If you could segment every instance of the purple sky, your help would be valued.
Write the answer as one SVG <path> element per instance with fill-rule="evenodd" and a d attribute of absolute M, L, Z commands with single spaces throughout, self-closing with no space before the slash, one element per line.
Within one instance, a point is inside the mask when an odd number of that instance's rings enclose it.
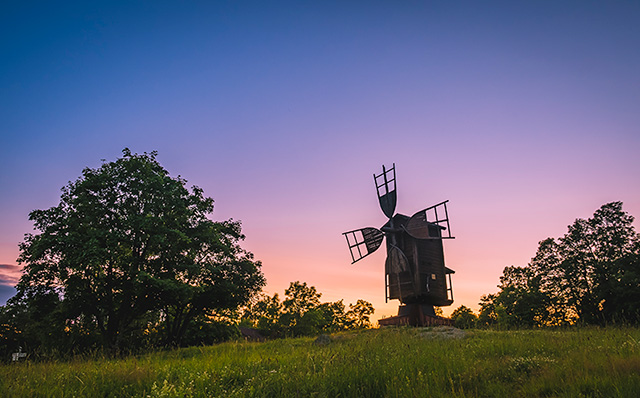
<path fill-rule="evenodd" d="M 9 0 L 0 5 L 0 305 L 15 280 L 19 241 L 32 229 L 27 213 L 57 205 L 61 187 L 78 177 L 84 167 L 99 167 L 101 159 L 116 160 L 125 146 L 136 152 L 159 151 L 158 159 L 169 172 L 203 188 L 216 202 L 215 219 L 242 219 L 246 248 L 262 261 L 270 293 L 282 293 L 291 281 L 301 280 L 317 287 L 326 301 L 366 299 L 375 305 L 378 316 L 394 314 L 398 302 L 384 304 L 383 249 L 353 266 L 341 232 L 365 226 L 381 226 L 386 221 L 377 203 L 372 175 L 395 161 L 398 175 L 398 211 L 407 215 L 448 198 L 454 240 L 445 242 L 446 265 L 454 270 L 454 303 L 445 313 L 462 304 L 476 309 L 481 294 L 493 293 L 504 266 L 527 264 L 541 239 L 561 236 L 576 218 L 587 218 L 604 203 L 623 200 L 625 210 L 638 217 L 640 211 L 640 3 L 636 1 L 438 2 L 425 1 L 207 2 L 91 2 L 40 3 Z"/>

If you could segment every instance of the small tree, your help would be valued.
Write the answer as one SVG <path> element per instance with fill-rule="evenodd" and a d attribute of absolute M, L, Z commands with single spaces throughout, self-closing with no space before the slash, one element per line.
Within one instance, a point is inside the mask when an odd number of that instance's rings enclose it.
<path fill-rule="evenodd" d="M 461 307 L 456 308 L 453 312 L 451 316 L 455 326 L 459 328 L 467 329 L 475 327 L 477 321 L 477 317 L 470 308 L 463 305 L 459 306 Z"/>
<path fill-rule="evenodd" d="M 496 308 L 495 302 L 496 294 L 489 294 L 487 295 L 482 295 L 480 301 L 480 309 L 476 325 L 481 326 L 489 326 L 497 324 L 498 320 L 498 312 Z"/>
<path fill-rule="evenodd" d="M 342 300 L 334 302 L 321 303 L 316 309 L 322 314 L 322 319 L 320 327 L 324 331 L 338 331 L 347 329 L 348 325 L 347 317 L 347 313 L 345 313 L 345 306 Z"/>
<path fill-rule="evenodd" d="M 296 336 L 313 334 L 320 329 L 323 319 L 321 312 L 318 310 L 321 295 L 314 286 L 308 286 L 306 282 L 302 283 L 298 281 L 291 282 L 289 287 L 285 291 L 285 299 L 283 302 L 283 313 L 281 317 L 281 323 L 286 329 L 290 335 Z"/>
<path fill-rule="evenodd" d="M 255 297 L 251 303 L 244 308 L 241 320 L 241 324 L 247 326 L 259 329 L 264 333 L 271 336 L 277 336 L 283 334 L 283 328 L 280 322 L 280 318 L 282 314 L 283 308 L 282 304 L 277 293 L 272 296 L 262 293 Z"/>
<path fill-rule="evenodd" d="M 373 306 L 370 302 L 360 299 L 359 298 L 355 304 L 349 304 L 349 310 L 346 314 L 350 329 L 356 329 L 367 328 L 371 327 L 370 317 L 375 311 Z"/>

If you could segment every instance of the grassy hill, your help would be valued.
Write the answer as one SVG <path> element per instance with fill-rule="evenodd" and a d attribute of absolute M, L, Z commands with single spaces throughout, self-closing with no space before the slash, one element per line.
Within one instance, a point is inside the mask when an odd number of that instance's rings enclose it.
<path fill-rule="evenodd" d="M 3 396 L 56 397 L 88 396 L 189 397 L 401 397 L 551 396 L 640 397 L 640 328 L 626 328 L 506 331 L 476 330 L 464 332 L 455 329 L 385 328 L 333 335 L 330 340 L 318 344 L 313 337 L 269 341 L 263 343 L 231 342 L 214 346 L 188 348 L 117 359 L 100 358 L 80 359 L 64 362 L 27 362 L 0 365 L 0 390 Z"/>

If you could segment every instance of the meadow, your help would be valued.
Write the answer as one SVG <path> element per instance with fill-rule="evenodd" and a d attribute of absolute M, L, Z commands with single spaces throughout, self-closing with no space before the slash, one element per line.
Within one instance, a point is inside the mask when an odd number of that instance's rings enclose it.
<path fill-rule="evenodd" d="M 313 338 L 297 338 L 257 342 L 234 341 L 216 345 L 163 351 L 117 359 L 96 356 L 62 361 L 29 361 L 0 365 L 0 393 L 8 397 L 120 397 L 124 396 L 147 397 L 497 397 L 640 397 L 640 328 L 613 327 L 609 328 L 577 328 L 558 330 L 519 330 L 515 331 L 481 330 L 460 331 L 443 328 L 381 328 L 331 335 L 331 340 L 320 344 Z"/>

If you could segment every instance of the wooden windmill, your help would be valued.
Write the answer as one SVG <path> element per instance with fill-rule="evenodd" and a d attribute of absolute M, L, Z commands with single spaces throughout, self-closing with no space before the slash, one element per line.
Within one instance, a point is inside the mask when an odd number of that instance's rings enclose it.
<path fill-rule="evenodd" d="M 400 214 L 394 214 L 397 202 L 395 164 L 389 170 L 384 167 L 382 173 L 374 176 L 374 180 L 380 205 L 388 220 L 381 228 L 367 227 L 343 233 L 347 240 L 352 258 L 352 264 L 360 260 L 378 249 L 386 236 L 387 257 L 385 263 L 385 300 L 398 299 L 401 303 L 397 316 L 380 320 L 380 324 L 405 324 L 418 325 L 447 324 L 448 320 L 436 316 L 433 306 L 447 306 L 453 304 L 453 294 L 451 286 L 451 275 L 454 271 L 445 267 L 442 239 L 453 239 L 450 233 L 447 200 L 422 210 L 410 217 Z"/>

